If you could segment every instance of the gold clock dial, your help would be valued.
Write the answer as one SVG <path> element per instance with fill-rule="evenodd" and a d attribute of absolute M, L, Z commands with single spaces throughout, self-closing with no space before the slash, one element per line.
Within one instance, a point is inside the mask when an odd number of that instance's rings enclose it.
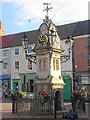
<path fill-rule="evenodd" d="M 38 45 L 43 46 L 46 44 L 47 40 L 47 36 L 43 34 L 40 34 L 38 38 L 38 42 L 37 40 L 38 44 Z"/>

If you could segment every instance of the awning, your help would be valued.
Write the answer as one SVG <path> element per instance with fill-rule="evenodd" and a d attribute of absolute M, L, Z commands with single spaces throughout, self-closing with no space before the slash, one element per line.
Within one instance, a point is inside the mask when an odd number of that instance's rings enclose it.
<path fill-rule="evenodd" d="M 12 78 L 9 76 L 3 76 L 5 77 L 0 77 L 0 80 L 10 80 Z"/>

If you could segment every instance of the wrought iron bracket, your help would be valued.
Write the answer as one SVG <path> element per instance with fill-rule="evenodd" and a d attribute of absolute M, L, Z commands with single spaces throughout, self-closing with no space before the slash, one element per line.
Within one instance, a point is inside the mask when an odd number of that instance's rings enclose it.
<path fill-rule="evenodd" d="M 70 58 L 70 53 L 67 55 L 61 55 L 60 57 L 61 63 L 63 63 L 67 62 Z"/>
<path fill-rule="evenodd" d="M 29 54 L 31 55 L 26 54 L 26 56 L 25 56 L 28 61 L 30 61 L 31 60 L 33 64 L 34 62 L 36 65 L 36 54 Z"/>

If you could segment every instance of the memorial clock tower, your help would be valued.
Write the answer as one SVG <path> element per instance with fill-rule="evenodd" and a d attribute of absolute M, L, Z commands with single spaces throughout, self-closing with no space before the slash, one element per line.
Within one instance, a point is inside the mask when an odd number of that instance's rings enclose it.
<path fill-rule="evenodd" d="M 38 36 L 37 43 L 34 48 L 34 52 L 36 52 L 36 79 L 34 84 L 35 88 L 35 96 L 37 99 L 40 92 L 41 91 L 46 91 L 50 97 L 54 98 L 55 96 L 57 99 L 58 109 L 61 110 L 63 106 L 63 92 L 64 82 L 61 75 L 61 66 L 60 55 L 62 51 L 63 53 L 62 47 L 61 49 L 60 39 L 59 35 L 58 35 L 56 27 L 54 23 L 49 19 L 48 12 L 50 8 L 48 7 L 49 3 L 45 3 L 43 4 L 47 6 L 46 12 L 47 10 L 47 14 L 44 19 L 43 22 L 40 26 L 39 31 L 40 29 L 40 35 Z"/>

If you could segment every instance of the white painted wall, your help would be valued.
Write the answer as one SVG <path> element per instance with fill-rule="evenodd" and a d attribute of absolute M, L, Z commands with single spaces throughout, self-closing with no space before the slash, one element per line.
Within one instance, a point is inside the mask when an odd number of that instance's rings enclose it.
<path fill-rule="evenodd" d="M 11 73 L 12 79 L 15 79 L 20 78 L 19 74 L 22 73 L 31 73 L 36 72 L 36 66 L 33 62 L 32 66 L 33 64 L 32 69 L 33 70 L 29 70 L 28 67 L 28 60 L 26 60 L 25 56 L 25 52 L 22 46 L 15 46 L 17 47 L 12 47 L 11 50 Z M 19 70 L 15 70 L 15 61 L 19 61 L 20 65 L 19 69 L 20 68 Z M 20 54 L 19 55 L 15 55 L 15 48 L 19 48 L 20 52 L 19 51 Z"/>
<path fill-rule="evenodd" d="M 72 71 L 72 48 L 71 50 L 70 53 L 71 51 L 70 55 L 70 59 L 66 62 L 61 64 L 61 70 L 64 71 Z M 61 45 L 63 50 L 66 50 L 60 54 L 64 55 L 68 55 L 68 48 L 69 46 L 65 44 L 65 41 L 67 40 L 61 40 Z"/>

